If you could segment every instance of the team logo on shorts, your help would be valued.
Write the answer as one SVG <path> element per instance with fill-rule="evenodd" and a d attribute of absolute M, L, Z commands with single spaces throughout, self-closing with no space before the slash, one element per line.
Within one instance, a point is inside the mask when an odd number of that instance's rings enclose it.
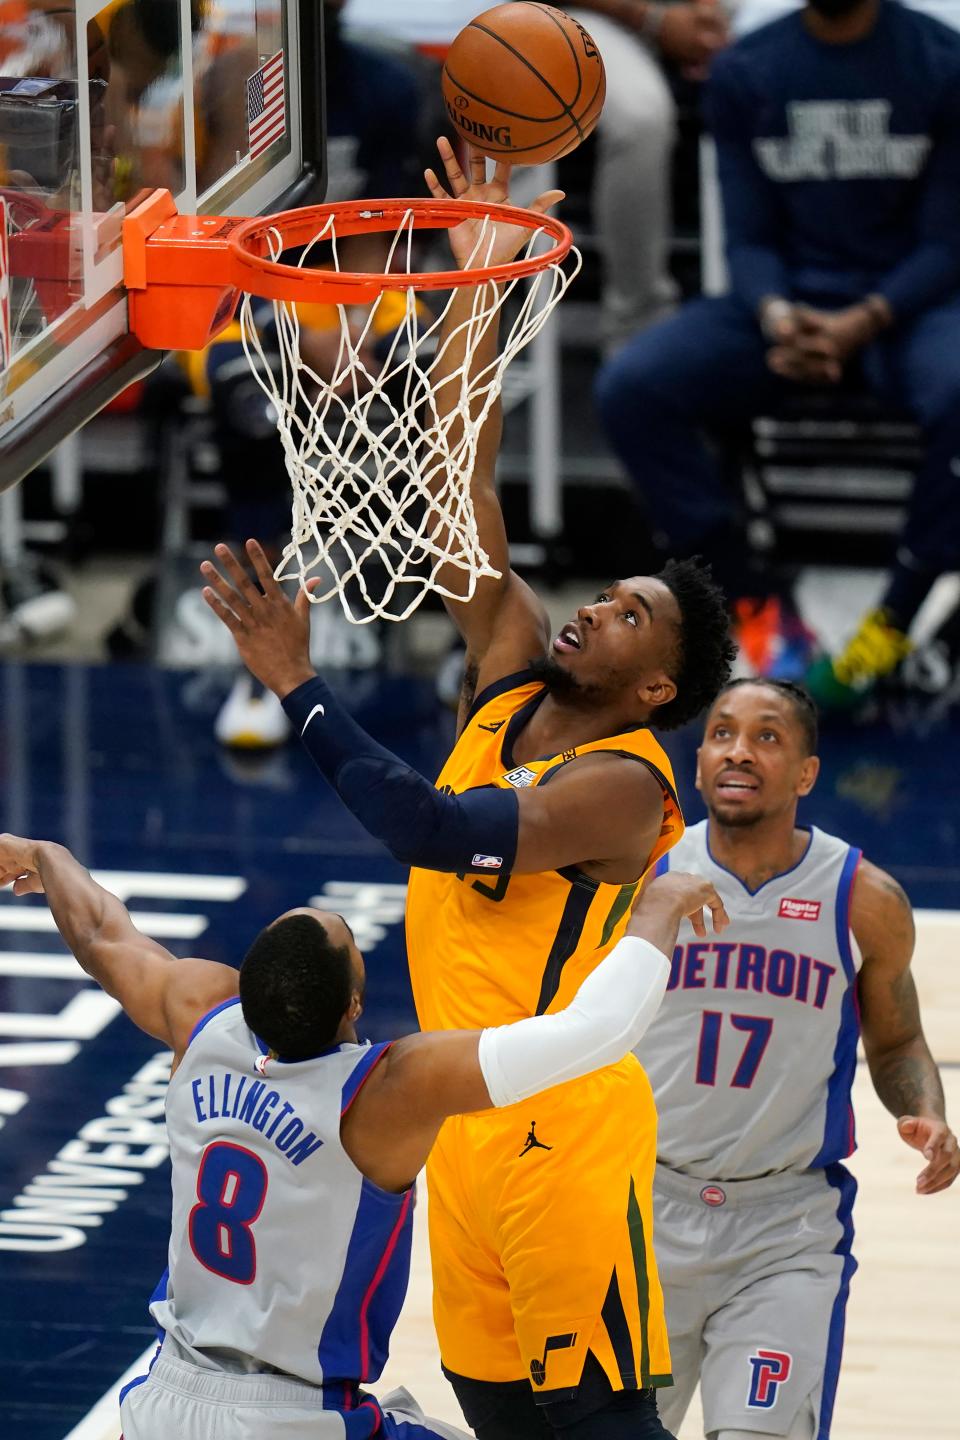
<path fill-rule="evenodd" d="M 536 1122 L 531 1120 L 529 1133 L 526 1139 L 523 1150 L 519 1154 L 518 1158 L 522 1158 L 532 1150 L 538 1148 L 548 1151 L 552 1150 L 553 1146 L 545 1144 L 537 1138 L 535 1131 Z"/>
<path fill-rule="evenodd" d="M 577 1332 L 549 1336 L 546 1341 L 542 1358 L 534 1358 L 530 1363 L 530 1372 L 533 1383 L 539 1387 L 544 1385 L 546 1378 L 546 1369 L 548 1357 L 551 1351 L 573 1348 L 577 1339 Z"/>
<path fill-rule="evenodd" d="M 707 1205 L 713 1207 L 719 1207 L 726 1203 L 726 1193 L 720 1186 L 711 1184 L 703 1187 L 700 1192 L 700 1199 Z"/>
<path fill-rule="evenodd" d="M 792 1369 L 792 1358 L 789 1353 L 759 1348 L 756 1353 L 748 1357 L 751 1373 L 750 1382 L 746 1404 L 748 1408 L 769 1410 L 776 1404 L 780 1386 L 788 1380 Z"/>
<path fill-rule="evenodd" d="M 526 788 L 535 783 L 536 773 L 526 767 L 520 766 L 504 774 L 503 779 L 514 788 Z"/>

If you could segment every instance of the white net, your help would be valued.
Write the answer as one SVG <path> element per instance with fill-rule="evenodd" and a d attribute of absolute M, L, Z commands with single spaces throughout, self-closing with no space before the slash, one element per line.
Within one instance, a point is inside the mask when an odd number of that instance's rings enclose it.
<path fill-rule="evenodd" d="M 499 395 L 507 365 L 538 334 L 579 268 L 578 253 L 565 266 L 550 264 L 527 279 L 480 283 L 470 294 L 469 313 L 442 338 L 444 320 L 456 292 L 424 301 L 413 289 L 385 290 L 370 307 L 328 307 L 335 331 L 326 333 L 324 364 L 309 363 L 311 313 L 291 301 L 267 303 L 247 294 L 239 311 L 244 347 L 253 371 L 274 412 L 293 490 L 293 532 L 276 572 L 278 579 L 316 580 L 310 599 L 321 602 L 337 596 L 348 619 L 360 625 L 378 618 L 403 621 L 431 591 L 455 599 L 470 599 L 481 577 L 498 577 L 479 541 L 470 489 L 480 432 Z M 412 272 L 415 217 L 410 210 L 390 242 L 385 268 L 390 272 L 399 260 Z M 478 344 L 504 309 L 509 319 L 498 355 L 474 373 Z M 298 260 L 308 267 L 323 243 L 335 269 L 341 269 L 334 213 Z M 484 218 L 467 270 L 489 266 L 496 235 L 490 217 Z M 548 249 L 543 231 L 533 229 L 524 255 L 531 256 Z M 280 258 L 282 241 L 274 236 L 274 259 Z M 438 404 L 438 369 L 445 379 Z"/>

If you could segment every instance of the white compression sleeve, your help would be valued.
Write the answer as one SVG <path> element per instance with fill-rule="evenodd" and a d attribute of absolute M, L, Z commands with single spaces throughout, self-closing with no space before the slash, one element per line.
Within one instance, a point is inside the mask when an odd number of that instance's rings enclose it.
<path fill-rule="evenodd" d="M 492 1102 L 497 1107 L 513 1104 L 544 1090 L 620 1060 L 638 1043 L 659 1007 L 670 972 L 669 960 L 655 946 L 637 937 L 625 936 L 582 984 L 570 1005 L 556 1014 L 538 1016 L 482 1032 L 479 1044 L 479 1062 Z"/>

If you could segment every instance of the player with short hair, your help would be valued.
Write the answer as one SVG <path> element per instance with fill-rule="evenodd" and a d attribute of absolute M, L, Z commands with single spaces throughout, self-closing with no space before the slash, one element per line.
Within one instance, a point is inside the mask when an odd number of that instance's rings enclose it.
<path fill-rule="evenodd" d="M 0 886 L 13 882 L 15 894 L 44 893 L 60 933 L 84 969 L 118 1000 L 134 1022 L 173 1050 L 173 1071 L 166 1102 L 174 1196 L 168 1270 L 150 1303 L 162 1340 L 149 1374 L 131 1383 L 120 1397 L 125 1440 L 202 1440 L 228 1432 L 234 1440 L 394 1437 L 398 1440 L 466 1440 L 461 1431 L 425 1417 L 403 1390 L 379 1402 L 360 1387 L 380 1376 L 408 1283 L 414 1183 L 443 1122 L 453 1114 L 527 1102 L 547 1086 L 567 1090 L 577 1077 L 620 1060 L 640 1038 L 663 994 L 680 919 L 691 912 L 698 932 L 706 935 L 705 906 L 719 932 L 726 920 L 712 886 L 692 876 L 673 876 L 644 895 L 630 919 L 627 934 L 560 1012 L 470 1033 L 417 1034 L 368 1047 L 356 1043 L 366 984 L 362 957 L 343 918 L 311 907 L 286 912 L 258 934 L 240 967 L 176 957 L 136 930 L 125 907 L 59 845 L 1 835 Z"/>
<path fill-rule="evenodd" d="M 732 919 L 722 939 L 704 942 L 683 925 L 665 1001 L 641 1048 L 660 1116 L 655 1196 L 658 1250 L 677 1385 L 664 1399 L 664 1422 L 676 1430 L 700 1380 L 706 1434 L 713 1440 L 763 1440 L 763 1436 L 828 1440 L 843 1341 L 845 1302 L 856 1263 L 852 1255 L 854 1180 L 842 1163 L 855 1144 L 851 1093 L 860 1036 L 877 1095 L 897 1120 L 899 1136 L 926 1159 L 916 1190 L 929 1195 L 952 1185 L 960 1168 L 957 1140 L 947 1125 L 939 1073 L 925 1041 L 910 964 L 915 941 L 911 906 L 899 884 L 843 840 L 797 821 L 797 802 L 812 791 L 818 775 L 816 710 L 808 694 L 796 685 L 768 680 L 738 680 L 724 688 L 711 709 L 698 755 L 697 781 L 709 818 L 690 828 L 657 870 L 697 868 L 714 882 Z"/>
<path fill-rule="evenodd" d="M 657 576 L 624 577 L 609 584 L 554 636 L 545 606 L 513 571 L 494 479 L 501 419 L 495 410 L 480 433 L 471 487 L 480 541 L 501 578 L 481 580 L 470 599 L 445 602 L 468 647 L 458 741 L 434 786 L 363 732 L 308 662 L 309 604 L 303 592 L 291 606 L 254 541 L 247 546 L 258 584 L 224 545 L 216 548 L 227 577 L 205 562 L 206 600 L 231 631 L 246 666 L 278 695 L 310 754 L 351 811 L 411 872 L 407 912 L 408 953 L 419 1021 L 428 1030 L 496 1025 L 562 1009 L 621 935 L 640 877 L 679 838 L 683 824 L 669 760 L 651 731 L 684 723 L 704 709 L 728 677 L 733 654 L 723 596 L 697 563 L 668 564 Z M 651 1192 L 657 1119 L 646 1077 L 632 1059 L 526 1107 L 447 1123 L 428 1166 L 435 1318 L 444 1368 L 479 1440 L 501 1440 L 588 1425 L 591 1439 L 660 1433 L 654 1391 L 672 1380 L 653 1246 Z M 456 427 L 463 396 L 464 327 L 473 300 L 469 288 L 453 297 L 440 341 L 433 393 L 439 424 Z M 497 203 L 507 200 L 509 166 L 500 163 L 488 183 L 482 156 L 472 155 L 468 181 L 446 141 L 440 143 L 448 184 L 456 198 Z M 488 264 L 509 261 L 528 232 L 500 223 L 487 250 Z M 466 267 L 478 241 L 477 221 L 466 220 L 449 232 L 455 259 Z M 497 341 L 492 325 L 475 348 L 474 374 L 490 364 Z M 447 193 L 431 170 L 427 183 L 437 199 Z M 559 192 L 547 192 L 535 205 L 546 210 Z M 458 584 L 455 572 L 440 577 L 449 589 Z M 526 1146 L 535 1117 L 537 1145 Z"/>

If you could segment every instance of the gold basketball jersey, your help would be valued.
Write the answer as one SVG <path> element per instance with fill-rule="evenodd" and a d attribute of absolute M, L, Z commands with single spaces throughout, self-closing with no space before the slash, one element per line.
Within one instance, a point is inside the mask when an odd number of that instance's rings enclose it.
<path fill-rule="evenodd" d="M 479 1029 L 566 1007 L 581 983 L 622 935 L 639 881 L 626 885 L 597 882 L 571 866 L 565 870 L 531 874 L 454 875 L 414 868 L 410 874 L 406 919 L 410 973 L 420 1025 L 425 1030 L 453 1028 Z M 663 792 L 663 824 L 649 861 L 650 867 L 679 840 L 684 828 L 669 759 L 648 730 L 640 727 L 521 765 L 513 761 L 513 743 L 546 694 L 542 683 L 521 673 L 507 678 L 482 692 L 436 784 L 457 794 L 482 785 L 523 788 L 547 783 L 565 765 L 585 754 L 603 750 L 635 758 L 657 777 Z"/>

